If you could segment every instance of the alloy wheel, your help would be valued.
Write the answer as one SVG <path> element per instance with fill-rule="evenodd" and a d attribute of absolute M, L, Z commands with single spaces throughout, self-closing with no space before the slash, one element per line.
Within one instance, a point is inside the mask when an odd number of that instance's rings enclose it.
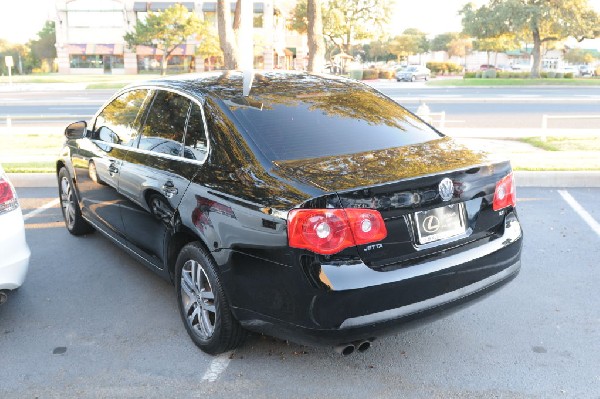
<path fill-rule="evenodd" d="M 60 185 L 60 190 L 61 204 L 63 212 L 64 217 L 67 225 L 69 229 L 72 229 L 75 223 L 76 213 L 75 206 L 72 189 L 69 179 L 66 177 L 62 177 Z"/>
<path fill-rule="evenodd" d="M 215 297 L 212 288 L 205 271 L 197 261 L 193 260 L 187 260 L 183 266 L 181 274 L 181 299 L 187 322 L 192 331 L 204 340 L 211 338 L 214 333 L 217 315 L 216 310 Z"/>

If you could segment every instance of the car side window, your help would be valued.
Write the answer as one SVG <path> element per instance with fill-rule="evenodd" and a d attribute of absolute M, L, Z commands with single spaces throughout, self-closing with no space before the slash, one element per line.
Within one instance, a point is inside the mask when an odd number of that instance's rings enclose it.
<path fill-rule="evenodd" d="M 164 90 L 158 90 L 155 95 L 147 116 L 146 121 L 141 131 L 141 136 L 138 148 L 149 151 L 177 156 L 181 156 L 183 149 L 183 139 L 191 101 L 187 98 L 176 93 Z"/>
<path fill-rule="evenodd" d="M 113 144 L 131 145 L 137 136 L 139 124 L 145 99 L 148 95 L 148 90 L 133 90 L 123 93 L 107 105 L 101 112 L 96 119 L 92 133 L 92 138 Z"/>
<path fill-rule="evenodd" d="M 187 158 L 201 161 L 205 159 L 207 152 L 207 139 L 203 117 L 200 106 L 193 101 L 192 104 L 185 137 L 184 157 Z"/>

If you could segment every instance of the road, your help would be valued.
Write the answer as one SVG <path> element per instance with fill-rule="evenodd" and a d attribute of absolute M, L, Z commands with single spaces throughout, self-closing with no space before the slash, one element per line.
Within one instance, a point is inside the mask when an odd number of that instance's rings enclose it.
<path fill-rule="evenodd" d="M 600 300 L 598 260 L 600 256 L 600 189 L 547 189 L 523 188 L 518 191 L 518 208 L 525 235 L 521 273 L 514 281 L 490 297 L 444 319 L 388 337 L 379 338 L 368 352 L 342 357 L 327 348 L 304 347 L 257 335 L 250 336 L 243 347 L 231 354 L 214 358 L 200 352 L 187 336 L 179 317 L 173 287 L 139 264 L 98 233 L 78 238 L 67 234 L 56 204 L 27 220 L 27 238 L 32 250 L 30 272 L 24 286 L 0 308 L 0 398 L 41 397 L 97 397 L 326 398 L 430 398 L 434 397 L 487 398 L 600 398 Z M 55 199 L 54 188 L 21 188 L 17 189 L 26 215 Z M 570 196 L 586 213 L 577 213 L 567 200 Z"/>
<path fill-rule="evenodd" d="M 543 114 L 565 116 L 600 115 L 600 87 L 492 87 L 488 88 L 470 87 L 429 87 L 421 83 L 408 83 L 374 81 L 369 83 L 414 112 L 423 100 L 434 113 L 446 111 L 446 128 L 500 128 L 515 129 L 540 128 Z M 0 126 L 4 124 L 6 116 L 13 116 L 12 125 L 37 123 L 63 126 L 70 121 L 92 115 L 116 90 L 88 90 L 81 92 L 76 91 L 4 93 L 0 99 Z M 582 119 L 550 120 L 549 128 L 589 129 L 600 125 L 599 119 Z M 23 121 L 13 117 L 33 116 L 35 119 Z M 41 115 L 54 117 L 50 119 L 39 118 Z"/>

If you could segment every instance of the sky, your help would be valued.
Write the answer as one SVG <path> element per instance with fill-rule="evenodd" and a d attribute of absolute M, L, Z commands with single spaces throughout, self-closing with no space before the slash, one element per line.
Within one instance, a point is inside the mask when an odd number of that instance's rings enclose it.
<path fill-rule="evenodd" d="M 396 9 L 392 19 L 392 33 L 398 34 L 407 28 L 417 28 L 431 35 L 447 32 L 461 31 L 461 20 L 457 13 L 468 0 L 396 0 Z M 53 18 L 55 10 L 55 0 L 0 0 L 0 38 L 13 43 L 25 43 L 30 39 L 36 38 L 37 32 L 41 29 L 48 18 Z M 587 0 L 596 9 L 600 13 L 600 0 Z M 484 0 L 470 0 L 476 4 L 480 5 L 488 2 Z"/>

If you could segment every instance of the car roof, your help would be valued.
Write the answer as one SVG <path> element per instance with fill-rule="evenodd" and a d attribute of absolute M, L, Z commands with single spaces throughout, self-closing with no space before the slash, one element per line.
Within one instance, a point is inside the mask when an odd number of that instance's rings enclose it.
<path fill-rule="evenodd" d="M 254 97 L 268 97 L 276 93 L 279 96 L 302 98 L 307 95 L 316 95 L 327 92 L 329 96 L 335 92 L 344 93 L 353 88 L 364 89 L 368 87 L 362 83 L 349 79 L 337 76 L 324 74 L 313 74 L 296 71 L 254 71 L 250 95 Z M 127 89 L 136 87 L 155 86 L 182 90 L 182 91 L 201 94 L 213 94 L 224 100 L 234 101 L 243 97 L 243 87 L 244 73 L 240 71 L 215 71 L 201 73 L 178 75 L 136 83 L 129 85 Z"/>

